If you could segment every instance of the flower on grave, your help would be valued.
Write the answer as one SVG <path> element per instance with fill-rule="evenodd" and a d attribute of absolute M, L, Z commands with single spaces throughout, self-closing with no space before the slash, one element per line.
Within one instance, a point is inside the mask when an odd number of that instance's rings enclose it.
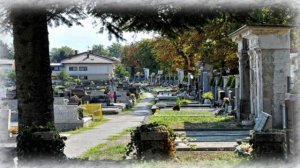
<path fill-rule="evenodd" d="M 240 156 L 252 156 L 253 150 L 253 146 L 248 143 L 243 143 L 238 146 L 236 148 L 234 152 L 238 154 Z"/>

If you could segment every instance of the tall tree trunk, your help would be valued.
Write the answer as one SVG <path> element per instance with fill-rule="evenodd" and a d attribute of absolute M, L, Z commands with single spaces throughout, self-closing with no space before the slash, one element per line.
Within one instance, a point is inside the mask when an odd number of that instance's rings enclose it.
<path fill-rule="evenodd" d="M 17 94 L 18 98 L 19 126 L 20 132 L 25 126 L 40 125 L 45 126 L 48 122 L 53 122 L 54 118 L 53 109 L 53 100 L 51 80 L 51 72 L 49 56 L 49 46 L 47 24 L 47 18 L 46 9 L 42 8 L 31 8 L 27 6 L 11 8 L 11 18 L 13 26 L 13 33 L 15 54 L 16 76 Z"/>

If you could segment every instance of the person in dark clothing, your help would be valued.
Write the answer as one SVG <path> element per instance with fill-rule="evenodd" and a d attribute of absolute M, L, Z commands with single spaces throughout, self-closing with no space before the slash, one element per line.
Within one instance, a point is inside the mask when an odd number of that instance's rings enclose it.
<path fill-rule="evenodd" d="M 117 95 L 115 90 L 114 95 L 114 103 L 118 102 L 117 101 Z"/>

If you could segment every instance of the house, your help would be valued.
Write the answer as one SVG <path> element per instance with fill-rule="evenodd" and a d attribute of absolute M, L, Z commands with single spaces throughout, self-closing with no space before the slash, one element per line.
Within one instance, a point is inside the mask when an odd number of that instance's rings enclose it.
<path fill-rule="evenodd" d="M 64 68 L 62 63 L 52 63 L 50 64 L 52 72 L 52 77 L 54 77 L 58 75 L 61 71 L 63 68 Z"/>
<path fill-rule="evenodd" d="M 89 52 L 85 52 L 79 53 L 75 52 L 75 55 L 73 55 L 68 58 L 61 61 L 61 63 L 65 69 L 66 71 L 71 77 L 78 78 L 82 80 L 96 81 L 105 80 L 114 77 L 114 71 L 115 65 L 120 61 L 115 59 L 106 57 L 93 54 L 91 51 L 87 51 Z"/>
<path fill-rule="evenodd" d="M 14 70 L 15 65 L 14 61 L 15 63 L 14 59 L 0 59 L 0 72 L 9 72 L 13 70 Z"/>

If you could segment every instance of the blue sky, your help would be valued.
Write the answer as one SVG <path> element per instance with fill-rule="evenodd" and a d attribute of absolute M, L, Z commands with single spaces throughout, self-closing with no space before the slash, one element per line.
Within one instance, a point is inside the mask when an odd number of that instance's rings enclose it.
<path fill-rule="evenodd" d="M 108 46 L 117 41 L 114 37 L 110 40 L 108 38 L 108 32 L 98 33 L 100 26 L 96 27 L 92 24 L 93 20 L 90 18 L 82 21 L 83 26 L 77 26 L 67 27 L 66 25 L 62 25 L 57 27 L 48 27 L 49 35 L 50 48 L 58 48 L 63 46 L 67 46 L 72 48 L 81 52 L 88 50 L 88 46 L 90 49 L 92 45 L 97 44 L 101 44 L 105 46 Z M 124 33 L 124 38 L 127 40 L 119 43 L 125 44 L 129 44 L 133 42 L 140 41 L 141 39 L 152 38 L 156 35 L 153 33 L 136 33 L 130 32 L 132 33 L 126 32 L 128 33 Z M 8 44 L 12 44 L 13 42 L 11 35 L 6 35 L 4 36 L 0 36 L 1 40 Z"/>

